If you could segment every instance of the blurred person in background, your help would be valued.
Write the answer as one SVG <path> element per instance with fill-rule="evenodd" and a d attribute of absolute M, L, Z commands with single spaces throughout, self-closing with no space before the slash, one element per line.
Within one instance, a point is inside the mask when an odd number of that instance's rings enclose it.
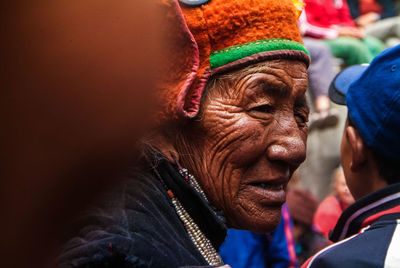
<path fill-rule="evenodd" d="M 354 203 L 354 199 L 349 190 L 345 179 L 342 167 L 338 167 L 338 168 L 334 170 L 332 187 L 333 189 L 333 194 L 325 198 L 319 205 L 314 216 L 313 223 L 317 231 L 324 235 L 327 238 L 329 238 L 329 233 L 335 226 L 339 218 L 344 210 L 350 205 Z"/>
<path fill-rule="evenodd" d="M 157 114 L 157 123 L 144 140 L 145 146 L 140 163 L 116 190 L 82 217 L 82 226 L 67 244 L 59 261 L 62 267 L 139 267 L 219 266 L 223 263 L 217 251 L 226 237 L 227 227 L 250 230 L 259 233 L 271 232 L 278 226 L 281 216 L 281 208 L 286 198 L 286 187 L 293 173 L 305 159 L 308 115 L 309 111 L 306 101 L 308 54 L 302 42 L 297 23 L 299 12 L 292 0 L 189 1 L 181 0 L 179 8 L 185 17 L 180 22 L 182 35 L 190 36 L 191 48 L 185 56 L 176 59 L 171 63 L 178 67 L 187 63 L 193 64 L 190 72 L 183 74 L 189 79 L 177 87 L 175 81 L 177 77 L 182 77 L 182 70 L 171 68 L 168 73 L 170 79 L 159 93 L 164 109 Z"/>
<path fill-rule="evenodd" d="M 300 19 L 300 25 L 305 36 L 324 40 L 331 50 L 332 54 L 336 57 L 343 59 L 346 65 L 351 65 L 355 64 L 368 63 L 386 47 L 380 40 L 366 34 L 357 28 L 353 20 L 350 15 L 349 9 L 346 0 L 306 0 L 305 10 Z"/>
<path fill-rule="evenodd" d="M 374 59 L 369 66 L 365 65 L 357 65 L 344 69 L 332 82 L 330 90 L 330 97 L 336 103 L 347 106 L 348 114 L 343 133 L 341 147 L 341 161 L 347 184 L 356 201 L 344 210 L 330 236 L 330 240 L 335 243 L 321 251 L 307 261 L 303 266 L 311 268 L 320 267 L 400 267 L 399 253 L 400 237 L 400 145 L 399 141 L 400 131 L 400 94 L 399 90 L 400 78 L 400 45 L 386 50 Z"/>
<path fill-rule="evenodd" d="M 329 85 L 334 77 L 333 64 L 333 58 L 329 46 L 322 41 L 317 39 L 307 37 L 303 37 L 303 41 L 307 50 L 310 52 L 311 62 L 308 72 L 309 82 L 309 87 L 311 91 L 311 97 L 313 100 L 315 112 L 310 115 L 309 122 L 309 131 L 316 129 L 324 129 L 330 127 L 334 127 L 338 122 L 338 112 L 334 109 L 331 108 L 330 102 L 328 94 Z"/>
<path fill-rule="evenodd" d="M 303 264 L 308 258 L 323 248 L 329 245 L 329 241 L 323 236 L 320 233 L 316 232 L 312 222 L 318 203 L 316 198 L 307 190 L 305 190 L 291 186 L 287 196 L 287 204 L 293 220 L 293 231 L 296 247 L 296 253 L 299 265 Z"/>
<path fill-rule="evenodd" d="M 375 37 L 385 42 L 386 46 L 394 46 L 400 44 L 400 18 L 395 8 L 395 4 L 393 0 L 347 0 L 351 15 L 359 29 L 364 30 L 365 34 Z"/>

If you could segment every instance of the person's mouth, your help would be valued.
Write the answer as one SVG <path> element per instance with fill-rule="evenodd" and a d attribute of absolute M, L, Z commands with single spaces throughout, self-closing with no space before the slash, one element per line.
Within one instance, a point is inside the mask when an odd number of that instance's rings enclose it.
<path fill-rule="evenodd" d="M 281 178 L 276 178 L 263 181 L 260 181 L 249 183 L 249 188 L 252 192 L 252 196 L 256 198 L 261 202 L 270 205 L 282 205 L 286 200 L 286 188 L 289 178 L 285 177 L 279 177 Z"/>
<path fill-rule="evenodd" d="M 264 189 L 275 191 L 285 190 L 284 189 L 289 181 L 289 177 L 283 176 L 281 177 L 279 177 L 271 179 L 260 181 L 251 182 L 250 185 Z"/>
<path fill-rule="evenodd" d="M 285 186 L 285 184 L 281 183 L 275 184 L 277 183 L 260 182 L 258 183 L 251 183 L 252 186 L 258 187 L 260 188 L 269 190 L 274 191 L 279 191 L 284 190 Z"/>

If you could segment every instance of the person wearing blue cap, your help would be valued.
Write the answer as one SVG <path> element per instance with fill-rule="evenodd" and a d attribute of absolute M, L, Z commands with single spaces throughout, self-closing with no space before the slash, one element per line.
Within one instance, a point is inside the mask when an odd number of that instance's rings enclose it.
<path fill-rule="evenodd" d="M 302 267 L 343 267 L 400 267 L 400 96 L 400 45 L 382 52 L 368 65 L 351 66 L 338 74 L 331 84 L 329 94 L 333 102 L 348 106 L 348 115 L 342 138 L 341 149 L 342 164 L 348 186 L 356 201 L 344 211 L 330 235 L 330 240 L 336 243 L 324 249 L 308 260 Z"/>

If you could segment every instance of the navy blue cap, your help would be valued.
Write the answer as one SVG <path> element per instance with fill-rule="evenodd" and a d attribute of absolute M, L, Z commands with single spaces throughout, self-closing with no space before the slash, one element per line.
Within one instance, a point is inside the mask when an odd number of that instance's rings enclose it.
<path fill-rule="evenodd" d="M 329 95 L 333 102 L 340 104 L 346 104 L 348 108 L 350 118 L 366 144 L 372 148 L 378 153 L 388 159 L 400 161 L 400 45 L 384 51 L 373 60 L 369 66 L 363 65 L 358 65 L 347 68 L 338 74 L 332 82 L 329 91 Z"/>
<path fill-rule="evenodd" d="M 346 105 L 346 95 L 348 91 L 350 86 L 354 81 L 358 79 L 367 68 L 370 64 L 363 64 L 361 65 L 354 65 L 347 68 L 340 72 L 333 80 L 330 86 L 329 91 L 329 96 L 331 100 L 335 103 L 342 105 Z"/>

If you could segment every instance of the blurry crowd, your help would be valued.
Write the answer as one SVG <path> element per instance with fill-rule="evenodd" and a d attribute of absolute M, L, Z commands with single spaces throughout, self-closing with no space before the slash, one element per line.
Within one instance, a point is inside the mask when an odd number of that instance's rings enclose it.
<path fill-rule="evenodd" d="M 304 10 L 299 21 L 304 43 L 311 56 L 312 63 L 309 69 L 309 80 L 314 106 L 316 112 L 310 118 L 309 130 L 334 126 L 337 122 L 337 114 L 334 110 L 330 109 L 329 98 L 327 97 L 329 84 L 333 79 L 335 70 L 351 65 L 369 63 L 372 59 L 386 48 L 394 46 L 400 43 L 400 18 L 396 9 L 395 1 L 389 0 L 382 1 L 366 0 L 306 0 Z"/>

